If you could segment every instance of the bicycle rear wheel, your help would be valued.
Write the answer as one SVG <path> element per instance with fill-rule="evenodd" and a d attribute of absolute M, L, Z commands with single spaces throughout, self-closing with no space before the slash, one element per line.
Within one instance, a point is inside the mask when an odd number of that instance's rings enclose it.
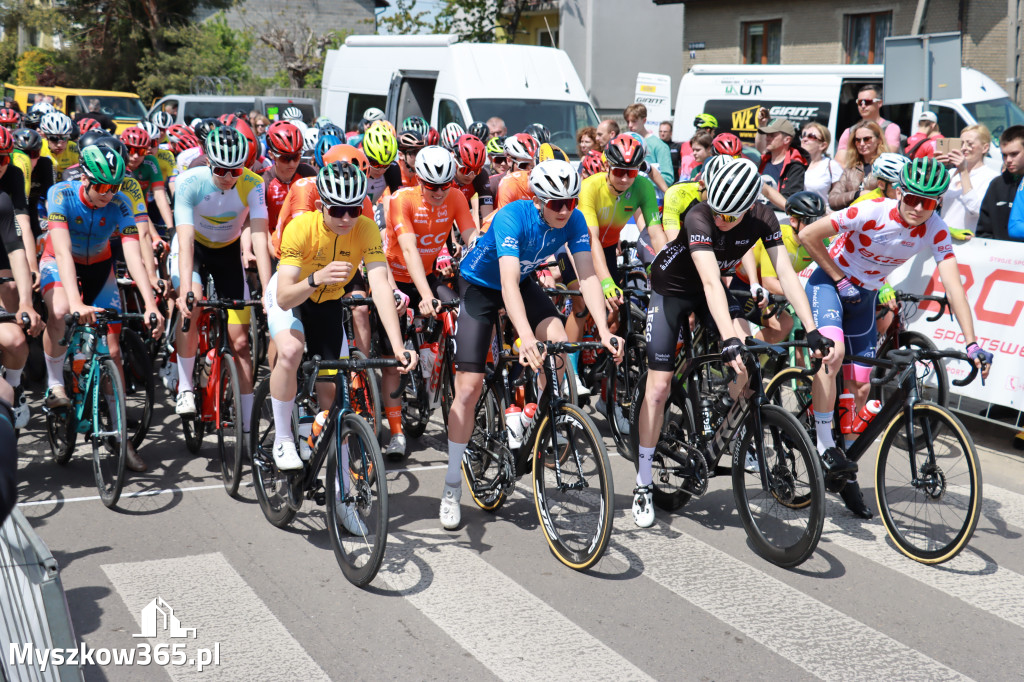
<path fill-rule="evenodd" d="M 683 468 L 679 463 L 665 456 L 656 450 L 652 462 L 652 500 L 659 509 L 672 512 L 682 508 L 693 496 L 682 487 L 688 477 L 682 475 Z M 660 441 L 668 438 L 685 442 L 695 433 L 695 426 L 692 406 L 689 398 L 685 397 L 682 405 L 671 395 L 666 405 Z M 631 404 L 629 442 L 628 448 L 631 453 L 638 453 L 639 443 L 639 425 L 640 413 L 645 396 L 648 371 L 644 371 L 637 380 Z M 639 469 L 639 462 L 635 455 L 626 458 L 634 463 L 634 468 Z"/>
<path fill-rule="evenodd" d="M 272 454 L 275 434 L 274 420 L 270 396 L 269 377 L 259 383 L 255 392 L 249 439 L 249 451 L 252 457 L 252 469 L 255 492 L 262 511 L 269 522 L 276 527 L 283 528 L 290 524 L 297 512 L 288 502 L 290 496 L 302 491 L 295 491 L 294 487 L 301 484 L 301 471 L 297 474 L 289 474 L 280 471 L 276 468 Z M 297 421 L 293 415 L 293 435 L 298 433 Z"/>
<path fill-rule="evenodd" d="M 223 482 L 227 492 L 232 498 L 236 495 L 241 478 L 242 464 L 243 421 L 241 411 L 238 371 L 232 355 L 224 355 L 221 359 L 218 389 L 219 415 L 219 424 L 217 430 L 218 453 Z"/>
<path fill-rule="evenodd" d="M 646 369 L 646 342 L 642 331 L 646 323 L 645 317 L 636 305 L 631 305 L 630 314 L 632 318 L 631 324 L 634 331 L 625 340 L 624 360 L 616 367 L 609 359 L 610 375 L 609 373 L 605 416 L 620 455 L 630 461 L 635 461 L 637 452 L 630 447 L 630 428 L 629 421 L 635 388 Z"/>
<path fill-rule="evenodd" d="M 388 492 L 383 458 L 374 433 L 365 420 L 353 413 L 343 416 L 340 436 L 341 450 L 339 454 L 338 440 L 331 444 L 327 462 L 326 498 L 327 502 L 327 524 L 336 558 L 346 578 L 355 585 L 360 587 L 369 584 L 377 574 L 385 553 L 388 525 Z"/>
<path fill-rule="evenodd" d="M 93 385 L 91 397 L 93 470 L 95 480 L 101 501 L 110 509 L 116 505 L 122 490 L 129 438 L 126 426 L 124 390 L 118 368 L 110 358 L 104 358 L 99 363 L 98 381 Z M 102 436 L 94 435 L 98 433 L 107 434 Z"/>
<path fill-rule="evenodd" d="M 546 414 L 536 433 L 533 451 L 533 483 L 535 502 L 542 529 L 552 551 L 563 564 L 577 570 L 589 569 L 601 558 L 611 534 L 614 505 L 614 492 L 607 453 L 598 430 L 588 415 L 575 405 L 565 404 L 559 409 L 554 425 Z M 555 442 L 552 446 L 552 429 L 555 434 Z"/>
<path fill-rule="evenodd" d="M 825 502 L 824 484 L 817 452 L 804 429 L 790 413 L 778 406 L 764 405 L 761 409 L 761 433 L 756 434 L 748 426 L 739 447 L 734 450 L 732 465 L 732 478 L 735 501 L 744 527 L 756 553 L 773 563 L 786 568 L 797 566 L 810 557 L 816 548 L 823 529 Z M 768 490 L 763 489 L 760 472 L 748 473 L 744 467 L 745 456 L 755 436 L 763 443 L 764 464 L 768 473 Z"/>
<path fill-rule="evenodd" d="M 908 557 L 927 564 L 938 564 L 952 559 L 967 545 L 979 521 L 982 505 L 982 478 L 979 460 L 972 439 L 960 421 L 946 409 L 931 403 L 916 403 L 913 408 L 911 420 L 914 438 L 914 452 L 910 452 L 906 411 L 902 412 L 887 426 L 880 444 L 875 474 L 876 497 L 883 523 L 897 548 Z"/>
<path fill-rule="evenodd" d="M 123 326 L 120 337 L 125 381 L 125 405 L 127 425 L 132 445 L 136 448 L 140 447 L 148 432 L 151 422 L 155 388 L 150 352 L 145 343 L 136 331 Z"/>

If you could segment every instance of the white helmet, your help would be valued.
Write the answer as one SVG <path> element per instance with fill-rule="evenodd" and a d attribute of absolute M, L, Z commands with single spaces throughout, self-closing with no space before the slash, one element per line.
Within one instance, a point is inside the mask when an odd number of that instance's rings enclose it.
<path fill-rule="evenodd" d="M 150 121 L 141 121 L 136 125 L 146 131 L 153 143 L 159 141 L 162 136 L 162 130 L 154 123 Z"/>
<path fill-rule="evenodd" d="M 538 146 L 536 139 L 531 136 L 521 133 L 506 137 L 503 144 L 504 151 L 514 162 L 524 162 L 533 160 Z"/>
<path fill-rule="evenodd" d="M 545 201 L 560 199 L 572 199 L 577 197 L 581 188 L 581 179 L 579 174 L 570 163 L 557 159 L 550 159 L 537 164 L 529 174 L 529 185 L 535 196 Z"/>
<path fill-rule="evenodd" d="M 319 137 L 319 129 L 314 127 L 305 129 L 302 133 L 303 137 L 303 152 L 313 152 L 317 144 Z"/>
<path fill-rule="evenodd" d="M 361 205 L 367 192 L 367 179 L 360 169 L 352 163 L 337 161 L 323 167 L 319 172 L 316 179 L 316 185 L 321 201 L 328 206 L 352 206 Z"/>
<path fill-rule="evenodd" d="M 297 107 L 292 106 L 286 108 L 281 114 L 281 120 L 299 121 L 303 120 L 303 116 L 301 110 Z"/>
<path fill-rule="evenodd" d="M 72 120 L 66 115 L 57 111 L 52 111 L 45 114 L 40 121 L 39 127 L 39 131 L 45 135 L 58 136 L 69 136 L 72 131 Z"/>
<path fill-rule="evenodd" d="M 203 120 L 202 118 L 198 117 L 195 118 L 194 117 L 190 123 L 189 122 L 189 127 L 195 130 L 197 126 L 201 124 Z"/>
<path fill-rule="evenodd" d="M 899 185 L 901 172 L 909 160 L 906 156 L 896 153 L 886 152 L 879 155 L 872 165 L 871 174 L 880 179 L 895 185 Z"/>
<path fill-rule="evenodd" d="M 416 156 L 415 169 L 417 176 L 425 182 L 439 185 L 448 183 L 455 177 L 456 165 L 453 155 L 445 149 L 436 145 L 432 145 L 423 148 Z"/>
<path fill-rule="evenodd" d="M 36 103 L 30 108 L 30 112 L 38 112 L 43 115 L 53 112 L 57 111 L 55 107 L 49 102 L 42 101 Z"/>
<path fill-rule="evenodd" d="M 157 111 L 152 114 L 150 119 L 155 126 L 161 131 L 165 130 L 174 124 L 174 119 L 168 112 L 162 111 Z"/>
<path fill-rule="evenodd" d="M 370 107 L 364 111 L 362 119 L 368 123 L 384 119 L 385 115 L 383 111 L 376 107 Z"/>
<path fill-rule="evenodd" d="M 446 124 L 440 133 L 440 144 L 449 151 L 453 151 L 459 138 L 466 133 L 465 129 L 458 122 L 451 122 Z"/>
<path fill-rule="evenodd" d="M 738 215 L 751 208 L 761 193 L 762 180 L 756 164 L 748 158 L 729 159 L 727 164 L 715 173 L 707 184 L 707 203 L 713 211 L 720 214 L 733 216 Z"/>
<path fill-rule="evenodd" d="M 706 187 L 715 173 L 716 173 L 730 161 L 732 160 L 732 157 L 725 155 L 715 155 L 708 158 L 704 163 L 701 173 L 701 179 Z"/>

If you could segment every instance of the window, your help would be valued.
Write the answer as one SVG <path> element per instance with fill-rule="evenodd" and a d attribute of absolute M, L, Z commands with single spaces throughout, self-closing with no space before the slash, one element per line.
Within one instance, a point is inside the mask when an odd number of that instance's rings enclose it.
<path fill-rule="evenodd" d="M 531 123 L 542 123 L 552 132 L 551 143 L 560 147 L 572 158 L 576 157 L 576 148 L 575 137 L 577 129 L 587 126 L 595 126 L 600 122 L 589 102 L 580 102 L 544 100 L 499 99 L 472 99 L 467 102 L 472 117 L 476 120 L 485 121 L 492 116 L 498 116 L 504 120 L 509 132 L 522 130 Z"/>
<path fill-rule="evenodd" d="M 882 64 L 884 59 L 884 39 L 891 35 L 892 21 L 892 11 L 887 11 L 846 16 L 846 32 L 844 48 L 846 63 L 851 64 Z"/>
<path fill-rule="evenodd" d="M 558 48 L 559 31 L 556 29 L 543 28 L 538 30 L 536 44 L 540 46 L 554 47 Z"/>
<path fill-rule="evenodd" d="M 754 64 L 780 64 L 781 32 L 782 20 L 747 22 L 742 23 L 743 45 L 743 63 Z"/>
<path fill-rule="evenodd" d="M 961 130 L 968 125 L 955 109 L 950 107 L 939 105 L 933 102 L 929 104 L 929 109 L 936 114 L 940 133 L 946 137 L 959 137 Z"/>
<path fill-rule="evenodd" d="M 358 125 L 362 119 L 363 114 L 369 107 L 375 107 L 384 110 L 387 102 L 387 95 L 382 95 L 366 94 L 353 92 L 349 94 L 344 130 L 349 131 L 354 131 L 358 129 Z M 268 108 L 268 118 L 270 117 Z M 306 114 L 304 111 L 304 119 Z"/>
<path fill-rule="evenodd" d="M 446 125 L 451 122 L 455 122 L 464 128 L 466 127 L 460 110 L 458 106 L 453 100 L 443 99 L 438 102 L 438 130 L 441 130 Z"/>

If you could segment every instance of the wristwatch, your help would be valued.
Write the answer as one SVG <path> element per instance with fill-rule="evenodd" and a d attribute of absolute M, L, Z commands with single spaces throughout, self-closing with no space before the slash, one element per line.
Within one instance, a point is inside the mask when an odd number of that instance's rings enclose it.
<path fill-rule="evenodd" d="M 314 277 L 315 273 L 316 272 L 312 273 L 308 276 L 307 281 L 308 285 L 312 288 L 317 288 L 318 286 L 315 282 Z"/>

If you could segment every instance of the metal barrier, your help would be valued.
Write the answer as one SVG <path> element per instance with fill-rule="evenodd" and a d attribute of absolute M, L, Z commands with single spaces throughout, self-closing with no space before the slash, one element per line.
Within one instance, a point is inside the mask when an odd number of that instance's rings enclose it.
<path fill-rule="evenodd" d="M 19 509 L 15 508 L 0 530 L 0 643 L 3 647 L 0 657 L 0 678 L 9 682 L 63 680 L 85 680 L 79 665 L 46 666 L 43 670 L 36 661 L 36 651 L 47 652 L 54 649 L 77 649 L 79 645 L 75 636 L 56 561 L 46 546 Z M 25 657 L 24 651 L 30 651 L 31 657 Z"/>

